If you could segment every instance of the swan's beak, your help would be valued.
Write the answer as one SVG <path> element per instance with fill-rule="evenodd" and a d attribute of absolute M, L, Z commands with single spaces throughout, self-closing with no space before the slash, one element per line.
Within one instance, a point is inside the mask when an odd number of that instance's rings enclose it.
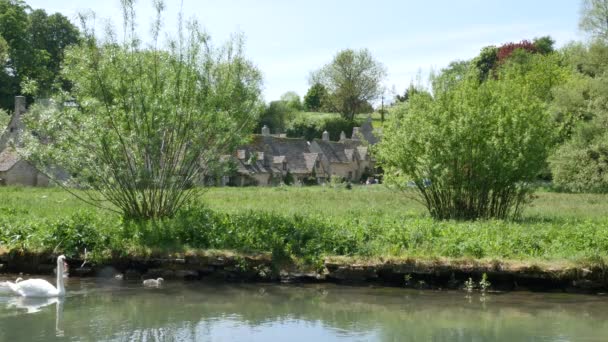
<path fill-rule="evenodd" d="M 67 271 L 69 269 L 69 265 L 65 262 L 63 262 L 63 266 L 65 271 Z"/>

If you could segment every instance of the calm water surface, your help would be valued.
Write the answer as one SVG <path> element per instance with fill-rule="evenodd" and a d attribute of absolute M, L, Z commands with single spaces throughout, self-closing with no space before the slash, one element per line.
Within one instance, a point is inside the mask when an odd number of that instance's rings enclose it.
<path fill-rule="evenodd" d="M 68 295 L 64 300 L 25 300 L 0 293 L 0 341 L 306 341 L 602 341 L 608 341 L 608 297 L 596 296 L 523 293 L 481 295 L 458 292 L 421 291 L 392 288 L 343 287 L 327 285 L 216 285 L 200 283 L 167 283 L 162 289 L 144 289 L 137 283 L 111 280 L 69 279 L 67 287 Z"/>

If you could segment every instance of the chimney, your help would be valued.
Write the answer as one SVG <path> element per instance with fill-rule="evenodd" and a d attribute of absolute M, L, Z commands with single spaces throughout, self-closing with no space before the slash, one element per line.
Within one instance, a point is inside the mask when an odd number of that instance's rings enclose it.
<path fill-rule="evenodd" d="M 323 141 L 327 141 L 331 140 L 329 138 L 329 134 L 327 130 L 325 130 L 322 134 L 322 139 Z"/>
<path fill-rule="evenodd" d="M 16 116 L 20 116 L 21 114 L 25 113 L 26 109 L 26 98 L 23 96 L 15 96 L 15 114 Z"/>
<path fill-rule="evenodd" d="M 346 136 L 344 131 L 343 130 L 340 134 L 340 141 L 342 141 L 346 140 Z"/>
<path fill-rule="evenodd" d="M 353 127 L 353 131 L 351 139 L 355 140 L 359 140 L 359 127 Z"/>
<path fill-rule="evenodd" d="M 262 128 L 262 135 L 264 136 L 268 136 L 270 135 L 270 131 L 268 127 L 266 126 L 268 125 L 264 125 Z"/>

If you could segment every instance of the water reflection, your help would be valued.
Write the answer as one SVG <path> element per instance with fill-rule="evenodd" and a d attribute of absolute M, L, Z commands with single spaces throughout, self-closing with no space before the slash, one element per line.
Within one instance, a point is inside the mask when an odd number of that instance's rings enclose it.
<path fill-rule="evenodd" d="M 92 340 L 133 341 L 266 341 L 270 340 L 309 341 L 313 340 L 326 341 L 354 340 L 365 341 L 411 341 L 424 340 L 447 341 L 493 340 L 497 341 L 532 340 L 574 340 L 603 341 L 608 334 L 608 314 L 605 309 L 608 300 L 602 297 L 521 293 L 483 296 L 458 292 L 413 291 L 404 289 L 321 286 L 238 285 L 170 284 L 161 289 L 143 289 L 139 283 L 120 284 L 115 282 L 100 283 L 70 279 L 68 286 L 68 297 L 63 301 L 56 301 L 56 310 L 52 310 L 52 303 L 35 303 L 15 302 L 16 298 L 0 298 L 0 341 Z"/>
<path fill-rule="evenodd" d="M 39 298 L 23 297 L 13 296 L 15 297 L 10 297 L 7 301 L 8 308 L 13 308 L 21 310 L 26 310 L 26 313 L 29 314 L 35 313 L 41 311 L 41 309 L 45 307 L 59 302 L 59 298 Z"/>

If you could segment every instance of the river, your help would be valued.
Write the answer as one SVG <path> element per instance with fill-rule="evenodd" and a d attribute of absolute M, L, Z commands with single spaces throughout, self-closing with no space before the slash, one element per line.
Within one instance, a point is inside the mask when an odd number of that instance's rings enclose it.
<path fill-rule="evenodd" d="M 168 282 L 161 288 L 143 288 L 139 282 L 69 278 L 67 282 L 67 296 L 63 299 L 23 299 L 0 292 L 0 341 L 258 341 L 574 341 L 608 341 L 608 296 L 597 296 L 519 292 L 482 294 L 459 291 L 437 291 L 379 287 L 356 287 L 332 285 L 222 284 Z"/>

